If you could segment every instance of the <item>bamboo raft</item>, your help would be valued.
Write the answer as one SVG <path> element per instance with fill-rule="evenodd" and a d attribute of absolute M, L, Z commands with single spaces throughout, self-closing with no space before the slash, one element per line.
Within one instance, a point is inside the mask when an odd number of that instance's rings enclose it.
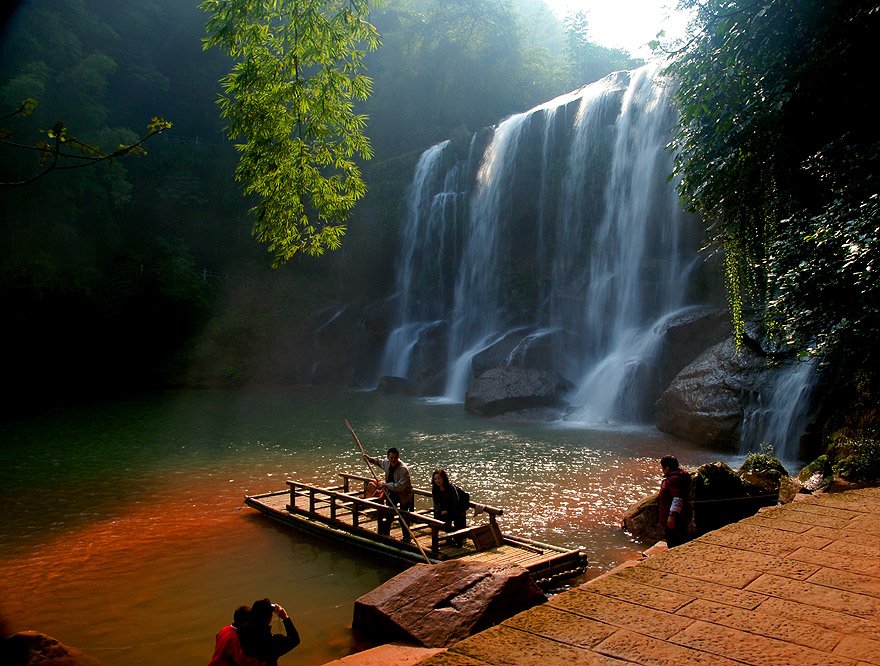
<path fill-rule="evenodd" d="M 471 502 L 468 507 L 470 525 L 463 529 L 446 533 L 443 522 L 433 519 L 430 491 L 414 488 L 416 507 L 414 511 L 400 511 L 419 545 L 403 541 L 403 530 L 395 508 L 366 497 L 367 486 L 373 479 L 358 475 L 342 473 L 340 486 L 325 488 L 290 480 L 286 481 L 289 489 L 245 497 L 244 503 L 282 524 L 347 543 L 358 549 L 378 554 L 387 558 L 414 563 L 425 562 L 425 554 L 432 563 L 453 559 L 496 565 L 516 565 L 527 569 L 536 582 L 581 573 L 587 566 L 586 554 L 580 549 L 568 549 L 502 533 L 496 518 L 504 513 L 502 509 Z M 378 534 L 378 519 L 381 513 L 392 518 L 390 535 Z"/>

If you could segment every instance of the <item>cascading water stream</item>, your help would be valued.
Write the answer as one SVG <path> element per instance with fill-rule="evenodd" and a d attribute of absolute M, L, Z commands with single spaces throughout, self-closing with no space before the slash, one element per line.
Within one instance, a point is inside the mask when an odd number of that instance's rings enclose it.
<path fill-rule="evenodd" d="M 687 264 L 694 261 L 699 242 L 696 228 L 678 207 L 674 186 L 665 181 L 672 166 L 664 148 L 674 121 L 668 87 L 658 80 L 656 65 L 617 74 L 503 121 L 493 129 L 480 156 L 474 134 L 466 164 L 446 158 L 449 141 L 430 148 L 418 162 L 409 195 L 397 271 L 399 305 L 395 329 L 385 350 L 382 373 L 412 378 L 420 372 L 411 351 L 445 324 L 445 399 L 460 402 L 472 379 L 471 362 L 475 355 L 504 338 L 512 328 L 532 325 L 529 341 L 520 343 L 523 350 L 537 339 L 566 332 L 565 342 L 554 349 L 557 367 L 580 386 L 576 401 L 587 419 L 627 418 L 633 364 L 648 363 L 657 345 L 651 338 L 652 324 L 682 307 L 688 280 Z M 515 279 L 528 276 L 528 295 L 532 300 L 529 323 L 509 304 L 522 295 Z"/>
<path fill-rule="evenodd" d="M 809 411 L 813 389 L 817 379 L 816 362 L 802 362 L 789 365 L 780 369 L 777 381 L 764 395 L 757 395 L 744 415 L 740 454 L 745 455 L 769 447 L 773 455 L 783 461 L 796 461 L 799 457 L 798 442 L 800 434 L 804 431 L 810 415 Z"/>
<path fill-rule="evenodd" d="M 583 312 L 583 329 L 591 333 L 585 351 L 586 370 L 574 400 L 585 420 L 632 419 L 636 414 L 639 401 L 632 378 L 643 366 L 654 362 L 662 326 L 655 325 L 683 306 L 688 277 L 687 267 L 693 264 L 693 246 L 686 256 L 682 253 L 681 236 L 687 225 L 685 214 L 678 204 L 674 187 L 666 182 L 671 166 L 670 156 L 664 151 L 674 119 L 668 99 L 669 87 L 655 82 L 656 69 L 644 68 L 635 73 L 624 97 L 616 123 L 610 175 L 604 194 L 605 210 L 592 242 Z"/>
<path fill-rule="evenodd" d="M 422 395 L 442 396 L 443 401 L 462 402 L 476 372 L 499 364 L 554 369 L 576 385 L 567 419 L 585 422 L 645 422 L 669 380 L 664 337 L 675 320 L 703 301 L 692 296 L 702 264 L 698 252 L 704 240 L 700 224 L 680 207 L 674 183 L 668 182 L 672 157 L 665 149 L 676 121 L 669 82 L 660 76 L 657 64 L 614 75 L 500 122 L 495 128 L 474 134 L 468 147 L 446 141 L 427 150 L 418 161 L 408 197 L 396 276 L 399 301 L 395 326 L 386 346 L 381 372 L 415 380 Z M 770 402 L 796 392 L 790 385 L 754 409 L 751 438 L 759 437 L 757 427 L 790 431 L 798 425 L 772 425 Z M 779 413 L 792 413 L 791 404 Z"/>

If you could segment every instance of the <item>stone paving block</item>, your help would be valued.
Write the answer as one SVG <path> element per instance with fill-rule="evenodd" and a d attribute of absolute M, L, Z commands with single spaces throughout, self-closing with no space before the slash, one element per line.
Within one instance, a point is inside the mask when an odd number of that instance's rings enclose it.
<path fill-rule="evenodd" d="M 587 617 L 621 628 L 659 638 L 667 638 L 685 628 L 692 620 L 678 617 L 671 614 L 611 597 L 591 592 L 588 588 L 580 588 L 558 595 L 544 605 L 549 606 Z"/>
<path fill-rule="evenodd" d="M 851 520 L 843 530 L 880 536 L 880 515 L 874 514 L 865 514 Z"/>
<path fill-rule="evenodd" d="M 618 627 L 546 605 L 538 606 L 526 613 L 522 613 L 502 623 L 502 625 L 548 638 L 577 647 L 591 648 L 615 632 Z"/>
<path fill-rule="evenodd" d="M 811 499 L 811 503 L 823 506 L 827 506 L 876 514 L 880 512 L 880 499 L 870 494 L 866 494 L 854 491 L 839 493 L 821 493 L 815 496 Z"/>
<path fill-rule="evenodd" d="M 675 549 L 657 556 L 649 558 L 642 563 L 644 567 L 676 574 L 681 576 L 725 585 L 737 588 L 743 588 L 760 575 L 761 571 L 741 566 L 733 567 L 710 563 L 679 554 Z"/>
<path fill-rule="evenodd" d="M 604 654 L 618 658 L 627 662 L 650 666 L 742 666 L 725 657 L 695 650 L 679 645 L 621 629 L 595 648 Z"/>
<path fill-rule="evenodd" d="M 758 610 L 765 613 L 808 623 L 844 634 L 855 634 L 875 640 L 880 640 L 880 623 L 874 619 L 859 617 L 844 612 L 834 611 L 797 601 L 772 597 L 760 605 Z"/>
<path fill-rule="evenodd" d="M 862 513 L 835 506 L 822 505 L 811 502 L 801 502 L 796 504 L 790 504 L 779 507 L 778 511 L 785 515 L 785 519 L 797 522 L 806 522 L 816 525 L 823 525 L 838 528 L 844 526 L 851 520 Z"/>
<path fill-rule="evenodd" d="M 835 656 L 828 652 L 813 649 L 808 647 L 704 622 L 695 622 L 680 634 L 672 638 L 674 642 L 696 649 L 723 656 L 755 666 L 855 666 L 854 660 L 844 657 Z"/>
<path fill-rule="evenodd" d="M 834 654 L 859 660 L 860 661 L 880 665 L 880 641 L 876 640 L 867 639 L 863 637 L 847 636 L 837 647 L 834 651 Z"/>
<path fill-rule="evenodd" d="M 426 658 L 443 652 L 444 648 L 429 648 L 396 642 L 377 646 L 373 648 L 342 657 L 337 661 L 324 666 L 385 666 L 390 663 L 399 666 L 408 666 L 420 663 Z"/>
<path fill-rule="evenodd" d="M 855 592 L 836 589 L 803 581 L 796 581 L 768 574 L 764 574 L 748 586 L 748 590 L 769 596 L 796 601 L 808 600 L 810 604 L 820 607 L 866 618 L 880 618 L 880 599 Z"/>
<path fill-rule="evenodd" d="M 602 655 L 508 627 L 499 625 L 463 640 L 449 650 L 495 666 L 546 666 L 550 664 L 570 664 L 574 666 L 608 666 L 615 663 Z"/>
<path fill-rule="evenodd" d="M 758 514 L 750 518 L 750 523 L 784 531 L 800 534 L 807 531 L 812 527 L 812 523 L 795 521 L 778 517 Z"/>
<path fill-rule="evenodd" d="M 854 591 L 880 599 L 880 575 L 875 571 L 870 574 L 859 573 L 837 569 L 823 568 L 807 580 L 807 582 L 843 590 Z"/>
<path fill-rule="evenodd" d="M 830 568 L 853 572 L 857 572 L 872 576 L 880 576 L 880 553 L 876 556 L 867 556 L 851 554 L 842 554 L 829 549 L 817 550 L 806 548 L 801 548 L 792 553 L 789 557 L 794 560 L 807 562 L 818 565 L 824 568 Z"/>
<path fill-rule="evenodd" d="M 785 556 L 797 549 L 804 546 L 820 549 L 828 545 L 832 540 L 803 534 L 792 534 L 749 523 L 750 518 L 738 523 L 729 525 L 699 537 L 707 542 L 770 555 Z"/>
<path fill-rule="evenodd" d="M 671 613 L 692 600 L 691 596 L 667 590 L 658 589 L 654 586 L 642 584 L 623 577 L 623 573 L 592 581 L 584 586 L 591 592 L 619 599 L 650 608 Z M 626 571 L 638 569 L 641 567 L 634 567 Z"/>
<path fill-rule="evenodd" d="M 721 564 L 728 568 L 757 570 L 763 573 L 771 573 L 795 579 L 806 579 L 818 570 L 819 566 L 801 562 L 791 561 L 777 556 L 718 545 L 699 539 L 676 549 L 678 551 L 686 547 L 690 547 L 687 556 L 694 560 Z"/>
<path fill-rule="evenodd" d="M 760 611 L 751 611 L 708 600 L 698 599 L 678 611 L 678 615 L 760 635 L 787 641 L 819 650 L 830 651 L 842 640 L 842 634 L 810 623 L 786 618 Z"/>
<path fill-rule="evenodd" d="M 818 526 L 811 529 L 807 534 L 828 538 L 833 533 L 836 537 L 824 550 L 870 556 L 880 557 L 880 540 L 875 535 L 852 532 L 845 532 Z"/>
<path fill-rule="evenodd" d="M 416 666 L 487 666 L 487 662 L 481 661 L 453 651 L 449 650 L 437 654 L 419 662 Z M 330 663 L 324 666 L 331 666 Z"/>
<path fill-rule="evenodd" d="M 649 567 L 642 566 L 624 571 L 620 575 L 636 582 L 653 586 L 659 591 L 673 591 L 690 599 L 695 598 L 701 598 L 710 599 L 745 608 L 754 609 L 763 601 L 764 597 L 754 592 L 689 578 L 653 569 Z"/>

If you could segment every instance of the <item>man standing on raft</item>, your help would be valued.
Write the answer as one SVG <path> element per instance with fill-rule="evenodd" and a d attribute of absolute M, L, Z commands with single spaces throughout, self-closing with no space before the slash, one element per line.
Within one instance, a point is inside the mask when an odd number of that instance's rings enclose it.
<path fill-rule="evenodd" d="M 365 460 L 383 469 L 385 479 L 378 482 L 379 487 L 385 491 L 387 500 L 402 510 L 412 511 L 414 507 L 414 496 L 408 468 L 400 459 L 398 448 L 393 447 L 388 450 L 386 459 L 379 459 L 363 454 Z M 387 536 L 390 532 L 392 517 L 383 513 L 379 515 L 378 533 Z M 408 543 L 411 539 L 409 531 L 402 524 L 403 541 Z"/>

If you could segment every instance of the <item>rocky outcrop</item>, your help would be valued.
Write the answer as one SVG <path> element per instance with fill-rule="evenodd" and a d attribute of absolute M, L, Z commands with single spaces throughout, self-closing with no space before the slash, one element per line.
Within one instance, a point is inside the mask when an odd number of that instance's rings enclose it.
<path fill-rule="evenodd" d="M 502 366 L 485 371 L 474 383 L 468 391 L 465 398 L 465 411 L 486 416 L 492 416 L 514 411 L 559 406 L 565 404 L 565 396 L 573 389 L 573 385 L 556 372 L 507 366 Z"/>
<path fill-rule="evenodd" d="M 477 632 L 499 623 L 520 612 L 546 601 L 546 597 L 535 584 L 525 569 L 518 567 L 491 566 L 480 563 L 450 561 L 435 565 L 420 564 L 413 566 L 357 600 L 354 607 L 353 630 L 376 643 L 402 640 L 428 647 L 447 647 Z"/>
<path fill-rule="evenodd" d="M 632 505 L 625 513 L 621 521 L 623 529 L 640 539 L 647 541 L 658 541 L 665 538 L 665 529 L 658 524 L 659 506 L 659 491 Z"/>
<path fill-rule="evenodd" d="M 66 646 L 50 636 L 36 631 L 25 631 L 13 634 L 0 641 L 0 663 L 10 666 L 78 666 L 100 666 L 100 662 L 76 649 Z"/>
<path fill-rule="evenodd" d="M 390 329 L 390 322 L 393 315 L 394 303 L 392 298 L 384 301 L 369 303 L 353 303 L 342 307 L 325 310 L 316 315 L 311 355 L 312 365 L 308 381 L 319 384 L 339 384 L 351 386 L 361 386 L 375 380 L 378 362 Z"/>
<path fill-rule="evenodd" d="M 763 507 L 775 505 L 780 501 L 791 501 L 802 487 L 777 469 L 751 469 L 745 465 L 736 471 L 720 461 L 703 465 L 691 473 L 689 500 L 692 510 L 691 523 L 688 530 L 691 536 L 697 536 L 753 515 Z M 665 530 L 658 523 L 659 493 L 655 493 L 634 504 L 627 510 L 622 519 L 622 527 L 636 537 L 646 541 L 656 541 L 665 537 Z"/>
<path fill-rule="evenodd" d="M 732 337 L 707 350 L 693 363 L 680 372 L 661 396 L 657 404 L 656 426 L 661 431 L 701 443 L 713 448 L 732 448 L 738 446 L 746 400 L 760 382 L 759 375 L 766 366 L 766 359 L 744 345 L 738 349 Z"/>
<path fill-rule="evenodd" d="M 474 376 L 478 377 L 491 368 L 508 365 L 517 367 L 553 371 L 564 373 L 567 365 L 566 360 L 568 354 L 583 347 L 584 342 L 571 332 L 561 329 L 536 329 L 520 328 L 509 332 L 497 342 L 474 356 L 471 363 Z"/>
<path fill-rule="evenodd" d="M 438 395 L 442 394 L 447 379 L 447 353 L 449 326 L 446 321 L 437 321 L 424 326 L 412 351 L 411 361 L 416 395 Z"/>

